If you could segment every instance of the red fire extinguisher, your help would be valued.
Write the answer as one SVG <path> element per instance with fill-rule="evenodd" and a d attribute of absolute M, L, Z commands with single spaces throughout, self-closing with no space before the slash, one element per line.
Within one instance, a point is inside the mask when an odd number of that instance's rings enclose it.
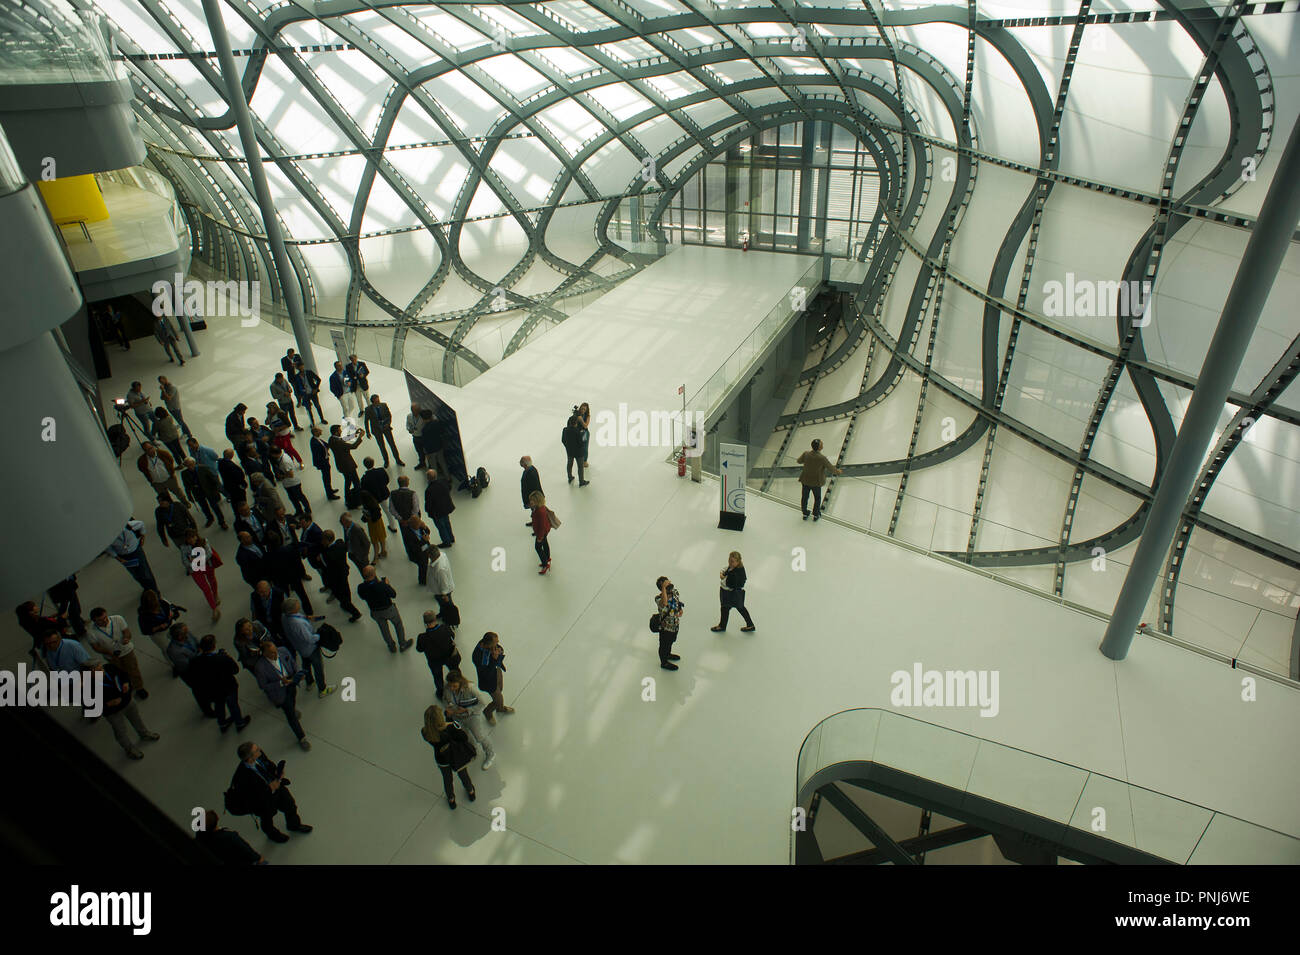
<path fill-rule="evenodd" d="M 685 477 L 686 471 L 686 452 L 684 444 L 679 452 L 677 469 L 679 478 Z"/>

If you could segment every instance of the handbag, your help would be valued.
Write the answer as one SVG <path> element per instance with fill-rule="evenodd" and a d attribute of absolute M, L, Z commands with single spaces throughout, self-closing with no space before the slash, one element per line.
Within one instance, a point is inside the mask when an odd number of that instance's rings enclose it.
<path fill-rule="evenodd" d="M 649 628 L 651 632 L 656 634 L 661 632 L 661 613 L 656 613 L 651 615 L 649 622 Z"/>
<path fill-rule="evenodd" d="M 561 526 L 561 522 L 555 512 L 548 507 L 546 509 L 552 529 L 557 529 Z"/>

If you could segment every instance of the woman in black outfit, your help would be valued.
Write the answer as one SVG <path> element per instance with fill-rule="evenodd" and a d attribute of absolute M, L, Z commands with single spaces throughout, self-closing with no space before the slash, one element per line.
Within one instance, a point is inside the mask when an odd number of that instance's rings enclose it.
<path fill-rule="evenodd" d="M 468 798 L 472 803 L 476 798 L 476 792 L 468 773 L 467 766 L 477 754 L 466 733 L 456 724 L 447 722 L 441 708 L 431 704 L 424 713 L 424 725 L 421 731 L 422 738 L 434 749 L 435 759 L 443 779 L 446 796 L 451 810 L 456 808 L 452 777 L 454 771 L 460 778 Z"/>
<path fill-rule="evenodd" d="M 737 609 L 746 623 L 740 632 L 752 632 L 756 629 L 751 617 L 744 604 L 746 575 L 741 555 L 738 551 L 732 551 L 729 556 L 727 566 L 720 574 L 721 585 L 719 594 L 721 607 L 719 624 L 711 628 L 711 632 L 725 632 L 731 609 Z"/>

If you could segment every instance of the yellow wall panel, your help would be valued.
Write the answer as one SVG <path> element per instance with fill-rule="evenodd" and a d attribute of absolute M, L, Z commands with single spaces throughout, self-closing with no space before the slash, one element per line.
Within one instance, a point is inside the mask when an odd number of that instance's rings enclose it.
<path fill-rule="evenodd" d="M 62 178 L 49 181 L 38 181 L 37 185 L 53 220 L 58 225 L 79 221 L 94 222 L 109 219 L 109 214 L 101 192 L 93 174 Z"/>

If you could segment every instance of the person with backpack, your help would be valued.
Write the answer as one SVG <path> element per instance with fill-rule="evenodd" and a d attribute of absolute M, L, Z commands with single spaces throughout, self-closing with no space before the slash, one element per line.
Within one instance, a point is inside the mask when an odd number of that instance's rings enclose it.
<path fill-rule="evenodd" d="M 749 613 L 744 604 L 745 594 L 746 573 L 741 555 L 738 551 L 732 551 L 729 556 L 727 567 L 720 572 L 720 623 L 711 628 L 711 632 L 725 632 L 731 609 L 737 609 L 745 621 L 745 626 L 741 628 L 741 632 L 752 632 L 756 629 Z"/>
<path fill-rule="evenodd" d="M 569 484 L 573 482 L 573 464 L 577 462 L 579 486 L 583 487 L 590 483 L 585 479 L 583 454 L 584 448 L 582 436 L 583 430 L 577 406 L 574 406 L 574 410 L 562 432 L 562 443 L 566 452 L 566 473 Z"/>
<path fill-rule="evenodd" d="M 421 736 L 434 750 L 435 760 L 443 780 L 446 797 L 450 808 L 454 810 L 457 806 L 453 786 L 453 773 L 459 776 L 468 798 L 472 803 L 476 798 L 476 792 L 466 767 L 478 755 L 467 734 L 456 723 L 448 723 L 441 708 L 436 705 L 426 707 Z"/>
<path fill-rule="evenodd" d="M 220 815 L 215 811 L 210 809 L 204 812 L 204 825 L 195 834 L 195 841 L 222 865 L 266 865 L 266 860 L 257 852 L 235 831 L 219 826 Z"/>
<path fill-rule="evenodd" d="M 417 637 L 416 650 L 424 655 L 434 680 L 436 696 L 442 698 L 445 689 L 443 669 L 455 671 L 460 668 L 461 656 L 454 642 L 455 634 L 451 627 L 444 622 L 439 622 L 437 615 L 432 611 L 427 611 L 422 615 L 427 628 Z"/>
<path fill-rule="evenodd" d="M 239 765 L 236 769 L 225 797 L 226 810 L 232 814 L 257 816 L 263 832 L 275 843 L 289 842 L 289 836 L 277 829 L 274 819 L 278 811 L 283 813 L 289 831 L 304 834 L 310 833 L 313 827 L 302 822 L 294 799 L 289 790 L 290 780 L 284 776 L 284 762 L 274 763 L 255 742 L 244 742 L 238 749 Z"/>
<path fill-rule="evenodd" d="M 531 522 L 527 525 L 532 528 L 535 540 L 535 549 L 541 562 L 540 574 L 544 575 L 549 571 L 551 560 L 550 547 L 548 537 L 553 526 L 559 526 L 553 513 L 546 505 L 545 499 L 540 490 L 532 492 L 528 502 L 531 509 Z"/>
<path fill-rule="evenodd" d="M 675 662 L 681 657 L 671 652 L 679 633 L 681 616 L 684 612 L 684 602 L 668 577 L 660 576 L 656 582 L 658 593 L 655 599 L 659 640 L 659 655 L 662 669 L 674 671 L 680 669 Z"/>

